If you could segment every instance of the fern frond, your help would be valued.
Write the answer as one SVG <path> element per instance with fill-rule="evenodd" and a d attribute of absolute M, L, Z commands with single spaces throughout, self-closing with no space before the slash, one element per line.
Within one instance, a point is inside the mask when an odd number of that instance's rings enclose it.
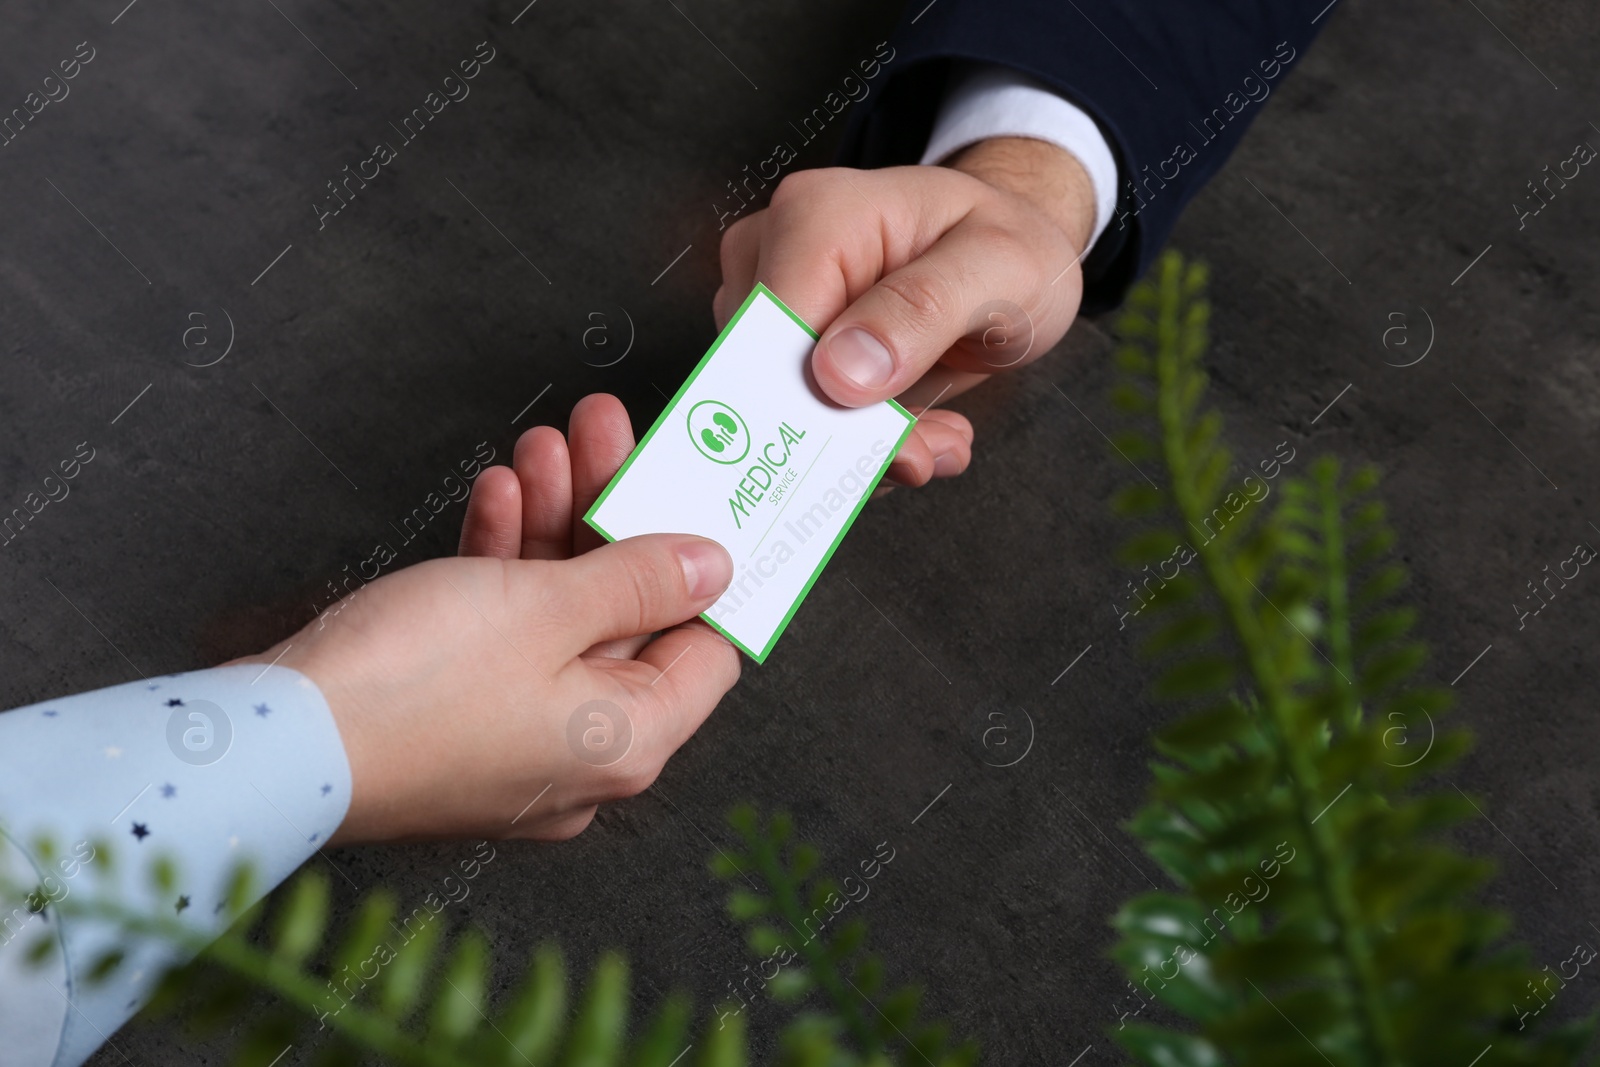
<path fill-rule="evenodd" d="M 246 865 L 229 874 L 218 913 L 231 926 L 215 941 L 178 921 L 166 909 L 151 913 L 123 903 L 111 878 L 117 855 L 110 845 L 96 841 L 90 888 L 56 900 L 36 888 L 0 882 L 0 903 L 107 922 L 117 928 L 119 945 L 93 963 L 85 982 L 114 981 L 124 968 L 125 945 L 160 940 L 195 962 L 166 972 L 149 1007 L 157 1014 L 182 1009 L 189 1024 L 203 1031 L 238 1025 L 255 992 L 270 992 L 278 1003 L 246 1020 L 234 1051 L 235 1067 L 269 1067 L 290 1044 L 313 1047 L 315 1064 L 393 1063 L 416 1067 L 660 1067 L 746 1067 L 748 1046 L 742 1005 L 722 1004 L 696 1037 L 689 1002 L 682 995 L 669 995 L 630 1040 L 628 963 L 617 953 L 597 960 L 574 1013 L 562 956 L 553 945 L 539 947 L 503 998 L 491 994 L 492 957 L 487 940 L 473 929 L 449 940 L 430 906 L 419 907 L 397 924 L 397 900 L 387 889 L 370 890 L 341 929 L 331 923 L 330 884 L 319 872 L 304 872 L 268 900 L 252 904 L 254 877 Z M 764 985 L 777 999 L 793 1002 L 821 989 L 830 1009 L 789 1019 L 779 1039 L 779 1067 L 969 1067 L 977 1057 L 973 1044 L 951 1044 L 946 1026 L 922 1018 L 915 985 L 884 992 L 881 960 L 863 950 L 865 923 L 858 917 L 834 923 L 846 900 L 830 880 L 815 876 L 821 857 L 811 845 L 792 841 L 793 826 L 785 815 L 765 820 L 743 807 L 732 815 L 745 849 L 712 858 L 718 876 L 738 880 L 729 909 L 746 928 L 750 947 L 770 958 L 782 951 L 784 959 Z M 180 880 L 172 863 L 159 857 L 147 874 L 158 897 L 173 898 Z M 879 852 L 861 864 L 861 877 L 870 882 L 894 857 Z M 54 935 L 40 938 L 29 955 L 37 963 L 58 949 Z M 56 854 L 52 841 L 33 843 L 40 857 Z"/>
<path fill-rule="evenodd" d="M 1391 601 L 1404 583 L 1369 469 L 1347 477 L 1330 458 L 1285 481 L 1272 508 L 1245 482 L 1230 489 L 1231 456 L 1221 441 L 1219 415 L 1204 409 L 1207 310 L 1204 269 L 1169 253 L 1131 299 L 1121 324 L 1119 407 L 1146 417 L 1166 472 L 1164 516 L 1145 487 L 1138 516 L 1188 530 L 1202 589 L 1146 643 L 1145 652 L 1163 661 L 1155 695 L 1187 704 L 1189 712 L 1160 733 L 1151 800 L 1129 826 L 1180 891 L 1141 895 L 1113 919 L 1122 936 L 1114 952 L 1140 990 L 1197 1024 L 1193 1033 L 1124 1018 L 1115 1037 L 1142 1062 L 1153 1064 L 1266 1064 L 1326 1061 L 1338 1067 L 1465 1064 L 1493 1043 L 1496 1063 L 1569 1064 L 1589 1039 L 1590 1021 L 1553 1031 L 1521 1030 L 1514 1002 L 1541 976 L 1504 940 L 1505 920 L 1473 903 L 1489 867 L 1442 844 L 1438 834 L 1473 814 L 1465 798 L 1419 786 L 1466 749 L 1465 734 L 1437 732 L 1434 718 L 1448 708 L 1448 692 L 1415 681 L 1426 650 L 1408 637 L 1416 615 Z M 1130 558 L 1143 558 L 1170 532 L 1135 535 Z M 1427 747 L 1395 744 L 1427 728 Z"/>
<path fill-rule="evenodd" d="M 786 847 L 793 830 L 788 816 L 780 813 L 764 819 L 751 805 L 739 805 L 727 817 L 743 847 L 711 858 L 713 873 L 731 884 L 728 909 L 735 920 L 746 924 L 749 948 L 778 970 L 769 979 L 763 972 L 764 986 L 775 998 L 794 1002 L 814 993 L 823 996 L 834 1018 L 802 1017 L 789 1032 L 784 1049 L 784 1064 L 933 1065 L 937 1067 L 967 1067 L 977 1061 L 977 1047 L 970 1041 L 952 1046 L 947 1026 L 922 1019 L 919 988 L 910 985 L 884 992 L 882 959 L 864 950 L 865 924 L 857 918 L 835 925 L 831 920 L 854 900 L 829 879 L 813 877 L 821 858 L 809 844 Z M 893 858 L 892 849 L 887 860 L 879 853 L 861 864 L 863 873 L 844 882 L 870 880 Z"/>
<path fill-rule="evenodd" d="M 318 1061 L 345 1065 L 378 1061 L 415 1067 L 526 1067 L 665 1067 L 698 1042 L 708 1067 L 745 1067 L 744 1029 L 730 1031 L 712 1022 L 697 1042 L 689 1037 L 689 1005 L 682 996 L 669 996 L 630 1044 L 628 964 L 616 953 L 601 956 L 590 975 L 575 1017 L 568 1019 L 568 983 L 558 950 L 548 944 L 537 950 L 498 1009 L 490 992 L 491 953 L 486 938 L 471 928 L 448 944 L 439 919 L 392 927 L 395 899 L 385 890 L 367 895 L 343 933 L 329 929 L 330 885 L 320 872 L 304 872 L 270 903 L 245 909 L 250 878 L 243 868 L 232 876 L 223 915 L 233 925 L 214 941 L 165 914 L 151 914 L 123 904 L 109 890 L 86 890 L 46 905 L 65 918 L 84 917 L 113 923 L 127 944 L 154 939 L 197 957 L 193 963 L 166 972 L 149 1007 L 159 1014 L 182 1008 L 189 1025 L 204 1032 L 238 1024 L 256 989 L 272 993 L 280 1006 L 246 1022 L 232 1061 L 239 1067 L 266 1067 L 290 1044 L 319 1047 Z M 124 965 L 120 947 L 99 959 L 84 980 L 92 984 L 116 980 Z M 151 865 L 152 885 L 166 891 L 176 883 L 171 865 L 164 861 Z M 0 899 L 26 899 L 27 889 L 0 885 Z M 90 868 L 103 873 L 113 853 L 105 846 Z M 40 961 L 57 943 L 53 936 L 41 941 Z M 270 914 L 264 938 L 254 932 Z"/>

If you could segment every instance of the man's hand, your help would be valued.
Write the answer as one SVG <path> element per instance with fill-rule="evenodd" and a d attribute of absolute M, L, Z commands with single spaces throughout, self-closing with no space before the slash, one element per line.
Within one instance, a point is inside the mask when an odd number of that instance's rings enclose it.
<path fill-rule="evenodd" d="M 796 172 L 779 183 L 769 207 L 730 226 L 721 243 L 723 281 L 713 305 L 720 328 L 759 281 L 815 328 L 824 328 L 812 361 L 820 388 L 841 405 L 859 406 L 896 396 L 914 412 L 975 385 L 997 371 L 1032 361 L 1059 342 L 1077 313 L 1082 291 L 1080 258 L 1093 229 L 1096 202 L 1088 175 L 1073 156 L 1052 144 L 1024 138 L 998 138 L 969 147 L 941 167 L 917 166 L 865 171 L 840 168 Z M 970 459 L 972 426 L 956 412 L 926 410 L 889 471 L 893 481 L 914 486 L 964 470 Z"/>
<path fill-rule="evenodd" d="M 655 779 L 667 758 L 691 735 L 740 675 L 739 655 L 723 637 L 693 618 L 721 595 L 734 570 L 726 551 L 714 542 L 686 535 L 651 535 L 607 545 L 581 525 L 581 515 L 633 447 L 623 406 L 612 397 L 589 397 L 573 411 L 570 444 L 548 426 L 522 435 L 511 468 L 490 468 L 475 483 L 461 542 L 465 558 L 433 560 L 386 575 L 361 589 L 287 641 L 246 661 L 292 666 L 315 681 L 333 711 L 351 766 L 354 796 L 334 843 L 453 837 L 562 839 L 582 831 L 601 802 L 638 794 Z"/>

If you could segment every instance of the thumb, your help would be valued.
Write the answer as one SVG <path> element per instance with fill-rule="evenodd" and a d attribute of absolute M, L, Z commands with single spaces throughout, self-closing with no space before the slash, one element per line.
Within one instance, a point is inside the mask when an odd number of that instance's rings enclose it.
<path fill-rule="evenodd" d="M 563 622 L 560 630 L 563 659 L 573 656 L 599 642 L 651 633 L 694 617 L 715 602 L 732 578 L 733 567 L 730 555 L 716 541 L 684 534 L 652 534 L 621 540 L 568 560 L 550 564 L 552 614 Z"/>
<path fill-rule="evenodd" d="M 819 385 L 833 400 L 848 406 L 859 406 L 896 396 L 911 386 L 975 328 L 975 318 L 989 304 L 1005 304 L 1028 320 L 1031 337 L 1031 314 L 1012 302 L 1036 303 L 1039 280 L 1016 249 L 997 241 L 989 228 L 956 226 L 924 254 L 884 276 L 831 323 L 816 345 L 812 366 Z M 961 369 L 991 373 L 1000 366 L 976 360 Z"/>

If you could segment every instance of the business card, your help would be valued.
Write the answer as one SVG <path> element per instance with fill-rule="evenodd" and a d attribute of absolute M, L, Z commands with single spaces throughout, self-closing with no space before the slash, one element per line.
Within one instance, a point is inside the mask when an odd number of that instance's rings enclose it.
<path fill-rule="evenodd" d="M 845 408 L 827 399 L 810 375 L 809 357 L 819 336 L 765 287 L 758 284 L 584 518 L 609 541 L 655 532 L 691 533 L 719 541 L 734 559 L 734 577 L 726 593 L 701 617 L 758 663 L 764 661 L 855 519 L 916 420 L 894 400 L 862 408 Z"/>

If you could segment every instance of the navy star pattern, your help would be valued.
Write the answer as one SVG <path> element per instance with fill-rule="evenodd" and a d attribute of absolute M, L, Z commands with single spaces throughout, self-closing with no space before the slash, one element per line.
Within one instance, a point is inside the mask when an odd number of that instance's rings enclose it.
<path fill-rule="evenodd" d="M 109 811 L 126 804 L 115 820 L 142 847 L 160 829 L 157 852 L 173 849 L 185 872 L 211 881 L 234 862 L 247 858 L 266 867 L 270 884 L 278 882 L 331 838 L 350 795 L 347 763 L 321 694 L 309 680 L 284 670 L 262 678 L 259 667 L 212 670 L 146 679 L 37 704 L 9 716 L 0 707 L 0 780 L 7 778 L 13 762 L 47 753 L 61 757 L 60 785 L 23 800 L 18 816 L 50 822 L 64 815 L 102 826 Z M 165 729 L 169 720 L 209 701 L 227 710 L 239 742 L 228 775 L 172 765 Z M 126 1006 L 118 996 L 90 1011 L 92 1025 L 108 1034 L 142 1004 L 141 983 L 135 982 Z M 174 916 L 203 915 L 208 902 L 218 923 L 229 915 L 228 900 L 174 890 L 165 896 Z M 58 925 L 45 894 L 36 889 L 27 907 L 52 929 Z M 70 969 L 57 984 L 71 997 L 77 987 Z M 90 966 L 70 941 L 67 954 L 76 967 Z M 8 978 L 0 975 L 0 998 L 7 997 Z M 262 800 L 263 794 L 281 811 L 273 813 Z M 10 1049 L 0 1055 L 0 1064 L 10 1062 Z M 142 875 L 143 859 L 130 857 Z"/>

